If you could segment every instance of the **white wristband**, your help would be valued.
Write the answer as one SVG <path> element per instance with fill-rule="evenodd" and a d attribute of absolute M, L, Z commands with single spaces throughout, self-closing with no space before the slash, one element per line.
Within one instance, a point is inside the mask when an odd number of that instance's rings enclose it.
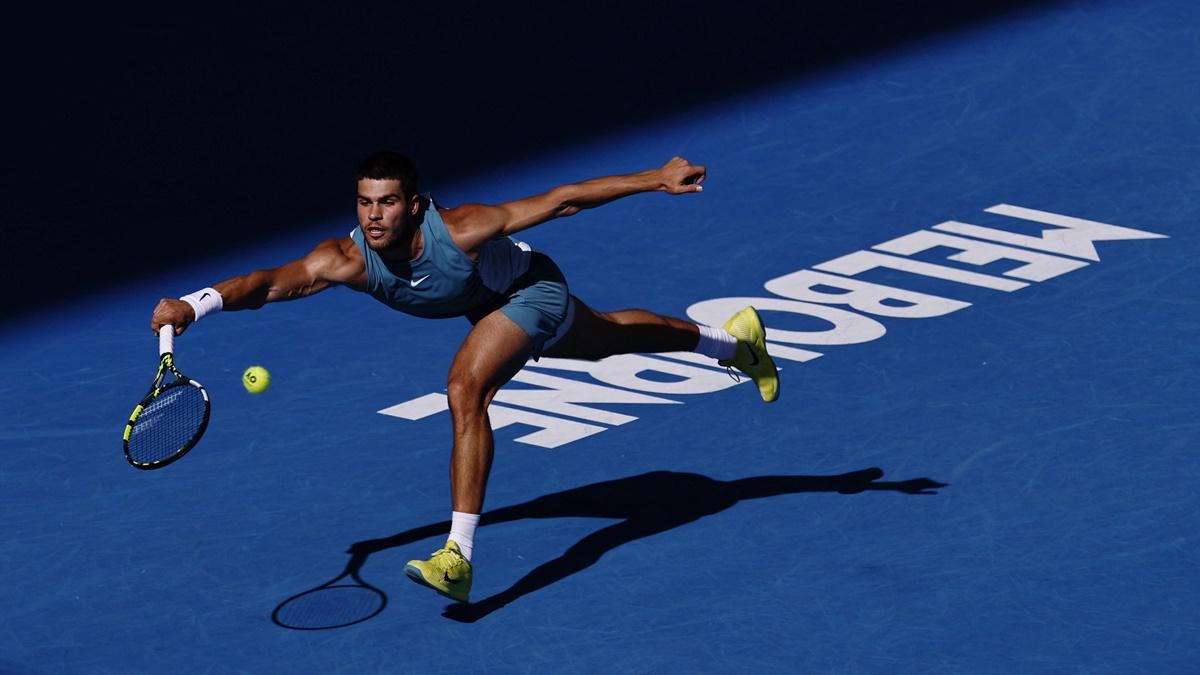
<path fill-rule="evenodd" d="M 198 321 L 205 316 L 216 313 L 221 311 L 223 307 L 223 299 L 219 292 L 210 287 L 181 297 L 180 299 L 190 305 L 193 309 L 195 313 L 195 321 Z"/>

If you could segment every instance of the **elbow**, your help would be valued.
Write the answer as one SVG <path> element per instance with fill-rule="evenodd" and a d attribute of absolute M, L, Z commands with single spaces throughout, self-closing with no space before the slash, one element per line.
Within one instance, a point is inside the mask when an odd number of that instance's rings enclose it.
<path fill-rule="evenodd" d="M 564 217 L 574 215 L 586 207 L 580 198 L 582 196 L 576 186 L 571 185 L 569 186 L 561 186 L 551 193 L 555 199 L 554 200 L 555 207 L 552 211 L 554 217 Z"/>

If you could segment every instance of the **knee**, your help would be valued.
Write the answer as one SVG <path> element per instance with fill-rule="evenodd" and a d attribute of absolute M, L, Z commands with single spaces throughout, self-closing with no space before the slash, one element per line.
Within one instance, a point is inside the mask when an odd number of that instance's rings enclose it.
<path fill-rule="evenodd" d="M 477 414 L 485 410 L 491 397 L 484 382 L 468 370 L 460 372 L 452 372 L 448 380 L 447 391 L 448 405 L 453 416 Z"/>

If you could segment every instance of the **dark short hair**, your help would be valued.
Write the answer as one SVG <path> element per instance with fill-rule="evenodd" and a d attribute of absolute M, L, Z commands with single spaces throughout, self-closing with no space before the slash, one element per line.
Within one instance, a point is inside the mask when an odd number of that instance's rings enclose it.
<path fill-rule="evenodd" d="M 410 198 L 418 192 L 419 175 L 414 163 L 404 155 L 391 151 L 384 150 L 373 153 L 363 160 L 358 169 L 357 179 L 394 180 L 399 180 L 406 196 Z"/>

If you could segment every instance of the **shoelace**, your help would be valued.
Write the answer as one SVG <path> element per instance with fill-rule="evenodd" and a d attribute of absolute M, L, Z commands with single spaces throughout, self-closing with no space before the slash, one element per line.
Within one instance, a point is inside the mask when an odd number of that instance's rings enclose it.
<path fill-rule="evenodd" d="M 726 366 L 727 375 L 735 382 L 741 382 L 740 374 L 736 371 L 734 367 L 730 366 Z"/>
<path fill-rule="evenodd" d="M 465 562 L 465 558 L 448 548 L 441 548 L 434 552 L 430 560 L 440 569 L 449 570 L 459 566 L 463 562 Z"/>

